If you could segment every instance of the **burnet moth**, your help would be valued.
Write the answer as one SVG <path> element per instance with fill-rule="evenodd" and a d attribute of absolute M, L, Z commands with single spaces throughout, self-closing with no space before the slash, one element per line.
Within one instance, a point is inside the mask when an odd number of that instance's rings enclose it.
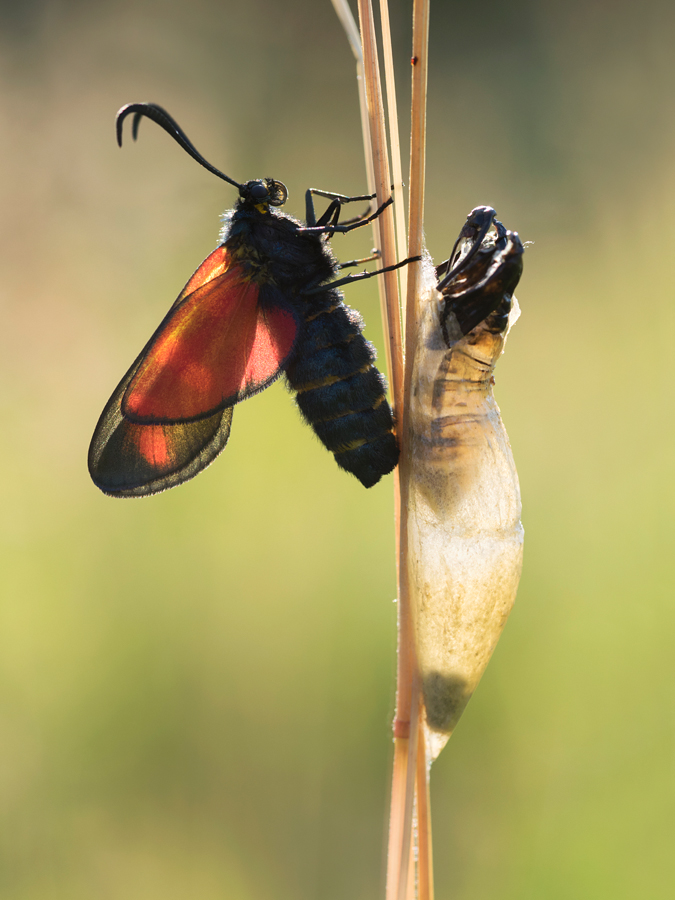
<path fill-rule="evenodd" d="M 344 304 L 337 287 L 387 271 L 357 273 L 335 280 L 340 270 L 367 260 L 338 264 L 327 239 L 373 221 L 392 200 L 373 212 L 340 223 L 341 205 L 354 201 L 371 201 L 371 196 L 352 197 L 311 189 L 306 192 L 306 224 L 278 210 L 287 200 L 286 186 L 270 177 L 239 184 L 202 158 L 173 118 L 157 104 L 137 103 L 124 106 L 116 116 L 117 139 L 121 147 L 123 122 L 131 114 L 134 140 L 142 117 L 147 117 L 162 127 L 203 167 L 240 190 L 235 208 L 225 213 L 218 246 L 198 268 L 114 392 L 98 421 L 89 450 L 89 470 L 94 483 L 107 495 L 122 497 L 146 496 L 183 483 L 207 467 L 226 446 L 235 404 L 264 389 L 284 372 L 302 414 L 340 466 L 369 487 L 395 468 L 399 454 L 384 378 L 374 366 L 375 349 L 363 336 L 361 315 Z M 317 221 L 312 195 L 322 196 L 331 202 Z"/>

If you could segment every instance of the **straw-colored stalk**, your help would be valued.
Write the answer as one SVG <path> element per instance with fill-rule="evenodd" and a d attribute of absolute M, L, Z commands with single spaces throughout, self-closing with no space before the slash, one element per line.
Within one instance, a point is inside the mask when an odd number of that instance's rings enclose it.
<path fill-rule="evenodd" d="M 423 231 L 426 148 L 426 104 L 428 68 L 429 0 L 414 0 L 413 17 L 412 91 L 411 106 L 411 147 L 409 189 L 409 228 L 408 257 L 420 256 L 424 250 L 424 235 Z M 405 320 L 405 344 L 409 349 L 405 359 L 403 411 L 401 434 L 401 458 L 405 462 L 401 474 L 401 507 L 404 511 L 405 521 L 400 522 L 401 534 L 405 534 L 405 540 L 400 539 L 400 544 L 405 546 L 406 558 L 408 553 L 407 536 L 408 490 L 411 458 L 409 408 L 413 369 L 413 353 L 418 331 L 416 299 L 421 289 L 422 263 L 413 263 L 408 266 L 407 302 Z M 416 778 L 418 860 L 418 900 L 433 900 L 433 879 L 431 825 L 429 801 L 429 771 L 423 727 L 418 727 L 417 745 Z M 417 676 L 415 689 L 422 690 Z"/>
<path fill-rule="evenodd" d="M 389 137 L 391 148 L 391 160 L 393 179 L 394 213 L 396 222 L 396 241 L 399 261 L 407 257 L 407 248 L 404 195 L 398 123 L 398 117 L 393 52 L 389 17 L 388 0 L 380 0 L 380 8 L 381 30 L 389 128 Z M 406 269 L 400 269 L 399 273 L 401 320 L 405 323 L 407 288 Z"/>
<path fill-rule="evenodd" d="M 394 723 L 394 749 L 387 875 L 387 900 L 433 900 L 428 802 L 428 775 L 423 731 L 420 727 L 420 688 L 415 657 L 415 644 L 408 589 L 406 484 L 409 471 L 407 428 L 407 400 L 412 372 L 405 372 L 400 320 L 401 312 L 396 271 L 383 276 L 383 309 L 391 387 L 401 449 L 400 464 L 394 474 L 398 593 L 398 646 L 396 712 Z M 358 75 L 362 67 L 369 133 L 363 137 L 366 149 L 370 145 L 378 206 L 390 197 L 392 181 L 390 173 L 376 36 L 371 0 L 358 0 L 362 46 L 356 45 L 350 10 L 345 0 L 332 0 L 356 56 Z M 423 253 L 423 215 L 428 24 L 428 0 L 414 0 L 413 105 L 409 207 L 410 239 L 407 256 Z M 387 2 L 380 0 L 392 157 L 399 260 L 405 257 L 405 228 L 395 87 Z M 397 262 L 393 212 L 390 206 L 379 219 L 379 245 L 383 267 Z M 408 266 L 406 294 L 414 298 L 419 286 L 421 268 L 419 263 Z M 414 302 L 405 305 L 405 331 L 414 336 Z M 419 849 L 415 854 L 413 823 L 413 811 L 416 789 Z M 415 871 L 415 855 L 418 859 L 417 879 Z"/>
<path fill-rule="evenodd" d="M 359 0 L 359 8 L 369 129 L 375 180 L 376 202 L 380 206 L 391 197 L 391 179 L 387 148 L 385 124 L 374 21 L 371 0 Z M 398 282 L 396 272 L 386 272 L 383 277 L 386 308 L 385 326 L 391 361 L 390 375 L 395 412 L 397 415 L 403 396 L 403 359 L 400 320 Z M 379 218 L 381 262 L 384 268 L 396 263 L 396 252 L 393 211 L 389 206 Z"/>
<path fill-rule="evenodd" d="M 387 900 L 406 900 L 408 890 L 418 727 L 419 723 L 419 688 L 416 682 L 414 639 L 408 594 L 407 549 L 407 526 L 401 488 L 406 476 L 402 452 L 395 478 L 395 494 L 398 573 L 398 651 L 396 712 L 394 726 L 394 751 L 387 875 Z M 391 185 L 374 18 L 370 0 L 358 0 L 364 63 L 364 71 L 378 205 L 390 196 Z M 391 374 L 395 413 L 400 427 L 405 420 L 405 403 L 403 395 L 403 351 L 400 333 L 400 312 L 396 278 L 392 277 L 385 285 L 386 329 L 389 339 L 392 364 Z M 395 261 L 393 217 L 387 209 L 381 219 L 382 262 L 386 267 Z"/>

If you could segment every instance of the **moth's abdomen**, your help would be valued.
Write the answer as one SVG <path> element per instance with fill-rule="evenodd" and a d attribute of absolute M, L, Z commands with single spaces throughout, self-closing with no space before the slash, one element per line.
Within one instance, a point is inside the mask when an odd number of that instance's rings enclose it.
<path fill-rule="evenodd" d="M 308 390 L 316 387 L 331 386 L 326 382 L 330 379 L 336 381 L 351 377 L 358 372 L 371 367 L 376 355 L 373 345 L 366 341 L 362 335 L 348 335 L 346 340 L 332 346 L 308 351 L 303 341 L 298 350 L 298 359 L 293 363 L 294 381 L 298 383 L 299 387 L 292 383 L 296 390 Z"/>
<path fill-rule="evenodd" d="M 287 369 L 289 383 L 297 393 L 297 403 L 304 417 L 324 444 L 334 455 L 339 466 L 355 475 L 367 488 L 374 485 L 397 465 L 399 451 L 393 431 L 394 425 L 392 412 L 386 398 L 386 381 L 373 364 L 376 357 L 375 348 L 363 337 L 361 317 L 333 295 L 333 302 L 317 314 L 314 309 L 306 314 L 304 333 L 295 359 Z"/>

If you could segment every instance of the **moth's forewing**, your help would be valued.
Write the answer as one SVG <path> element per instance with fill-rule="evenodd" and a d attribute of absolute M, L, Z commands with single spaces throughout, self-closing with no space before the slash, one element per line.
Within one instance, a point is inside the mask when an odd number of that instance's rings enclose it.
<path fill-rule="evenodd" d="M 228 442 L 233 405 L 266 387 L 277 378 L 294 351 L 299 328 L 297 319 L 273 284 L 252 280 L 248 271 L 232 260 L 225 247 L 219 247 L 200 265 L 108 402 L 95 430 L 89 453 L 89 468 L 92 479 L 103 492 L 116 496 L 140 496 L 160 492 L 190 479 L 212 462 Z"/>
<path fill-rule="evenodd" d="M 179 299 L 154 335 L 122 399 L 122 414 L 131 421 L 146 424 L 165 424 L 205 418 L 262 390 L 278 377 L 294 348 L 298 330 L 297 318 L 283 303 L 283 298 L 272 285 L 256 282 L 242 265 L 232 264 L 221 269 L 213 278 L 200 278 L 201 270 L 210 266 L 210 256 L 197 271 Z M 196 281 L 199 285 L 189 293 L 185 293 Z"/>

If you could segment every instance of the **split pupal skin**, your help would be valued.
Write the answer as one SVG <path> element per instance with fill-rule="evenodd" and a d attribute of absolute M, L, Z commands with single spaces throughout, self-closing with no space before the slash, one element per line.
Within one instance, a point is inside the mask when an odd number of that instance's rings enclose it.
<path fill-rule="evenodd" d="M 415 619 L 418 662 L 422 680 L 430 758 L 436 757 L 451 734 L 489 661 L 514 602 L 522 564 L 523 537 L 519 483 L 509 442 L 493 393 L 493 373 L 510 328 L 520 313 L 513 294 L 522 270 L 523 246 L 517 234 L 506 231 L 490 208 L 480 207 L 471 213 L 456 245 L 457 254 L 435 271 L 428 265 L 426 289 L 419 299 L 419 335 L 415 353 L 410 408 L 411 475 L 409 485 L 408 555 L 411 600 Z"/>

